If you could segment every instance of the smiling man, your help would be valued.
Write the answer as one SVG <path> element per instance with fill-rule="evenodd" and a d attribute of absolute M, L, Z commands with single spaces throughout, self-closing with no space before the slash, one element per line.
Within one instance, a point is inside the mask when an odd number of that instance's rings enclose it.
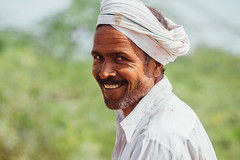
<path fill-rule="evenodd" d="M 150 59 L 149 64 L 145 66 L 146 54 L 140 49 L 130 40 L 126 36 L 122 34 L 111 26 L 99 26 L 95 34 L 94 46 L 92 53 L 94 59 L 93 70 L 93 74 L 97 81 L 98 81 L 103 93 L 105 102 L 108 108 L 116 110 L 122 109 L 124 116 L 127 116 L 134 108 L 139 102 L 149 91 L 153 87 L 161 73 L 162 66 L 158 63 L 152 59 Z"/>
<path fill-rule="evenodd" d="M 92 72 L 94 77 L 98 82 L 103 94 L 105 103 L 109 109 L 116 110 L 118 114 L 117 119 L 118 126 L 117 131 L 116 141 L 112 156 L 113 160 L 180 160 L 215 160 L 216 158 L 212 145 L 200 121 L 192 109 L 178 98 L 172 91 L 172 87 L 164 73 L 164 65 L 175 60 L 177 56 L 186 54 L 190 47 L 188 39 L 183 27 L 174 23 L 168 19 L 164 18 L 158 11 L 146 5 L 138 0 L 102 0 L 101 5 L 101 12 L 98 18 L 97 28 L 95 34 L 92 52 L 93 62 Z"/>

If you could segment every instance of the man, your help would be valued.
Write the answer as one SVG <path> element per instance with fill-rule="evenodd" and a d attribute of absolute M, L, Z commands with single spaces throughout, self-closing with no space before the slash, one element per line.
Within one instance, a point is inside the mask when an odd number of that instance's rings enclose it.
<path fill-rule="evenodd" d="M 116 110 L 118 114 L 117 119 L 118 124 L 116 141 L 112 156 L 112 160 L 208 160 L 215 160 L 216 158 L 212 145 L 201 123 L 194 112 L 172 92 L 172 88 L 170 83 L 164 73 L 164 65 L 175 60 L 176 57 L 187 53 L 190 47 L 188 39 L 183 27 L 175 24 L 171 21 L 165 18 L 153 8 L 147 6 L 139 0 L 102 0 L 101 5 L 101 12 L 99 16 L 92 50 L 93 62 L 92 72 L 94 77 L 98 82 L 103 94 L 106 106 L 111 109 Z"/>

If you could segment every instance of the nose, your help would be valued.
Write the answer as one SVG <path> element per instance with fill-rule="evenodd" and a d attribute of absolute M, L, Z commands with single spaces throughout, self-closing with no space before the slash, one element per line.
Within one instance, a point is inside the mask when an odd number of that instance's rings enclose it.
<path fill-rule="evenodd" d="M 99 75 L 102 79 L 107 79 L 108 77 L 112 77 L 116 76 L 116 70 L 115 72 L 114 68 L 113 64 L 112 64 L 108 62 L 104 62 L 103 64 L 100 72 Z"/>

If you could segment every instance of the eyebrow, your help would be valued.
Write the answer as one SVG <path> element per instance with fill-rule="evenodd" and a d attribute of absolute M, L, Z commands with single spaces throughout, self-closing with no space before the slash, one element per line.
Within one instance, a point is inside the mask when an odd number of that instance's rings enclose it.
<path fill-rule="evenodd" d="M 106 55 L 111 57 L 118 56 L 124 56 L 129 57 L 128 54 L 127 54 L 123 52 L 109 52 L 111 53 L 107 53 Z M 93 51 L 91 52 L 92 56 L 95 55 L 103 55 L 97 51 Z"/>
<path fill-rule="evenodd" d="M 107 55 L 111 56 L 128 56 L 126 53 L 122 52 L 112 52 Z"/>

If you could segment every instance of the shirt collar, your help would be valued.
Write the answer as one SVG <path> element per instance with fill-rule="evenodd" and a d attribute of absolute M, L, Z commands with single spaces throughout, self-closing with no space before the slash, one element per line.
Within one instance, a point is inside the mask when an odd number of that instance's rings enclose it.
<path fill-rule="evenodd" d="M 158 102 L 160 102 L 166 97 L 167 93 L 171 92 L 172 91 L 172 87 L 169 81 L 165 75 L 164 78 L 157 83 L 149 92 L 138 104 L 134 109 L 128 116 L 124 118 L 122 111 L 120 110 L 117 111 L 118 115 L 117 119 L 117 123 L 121 125 L 121 126 L 124 131 L 126 137 L 127 143 L 129 143 L 136 128 L 140 121 L 146 116 L 151 114 L 150 111 L 157 105 L 152 105 L 155 98 L 156 97 L 158 97 Z"/>

